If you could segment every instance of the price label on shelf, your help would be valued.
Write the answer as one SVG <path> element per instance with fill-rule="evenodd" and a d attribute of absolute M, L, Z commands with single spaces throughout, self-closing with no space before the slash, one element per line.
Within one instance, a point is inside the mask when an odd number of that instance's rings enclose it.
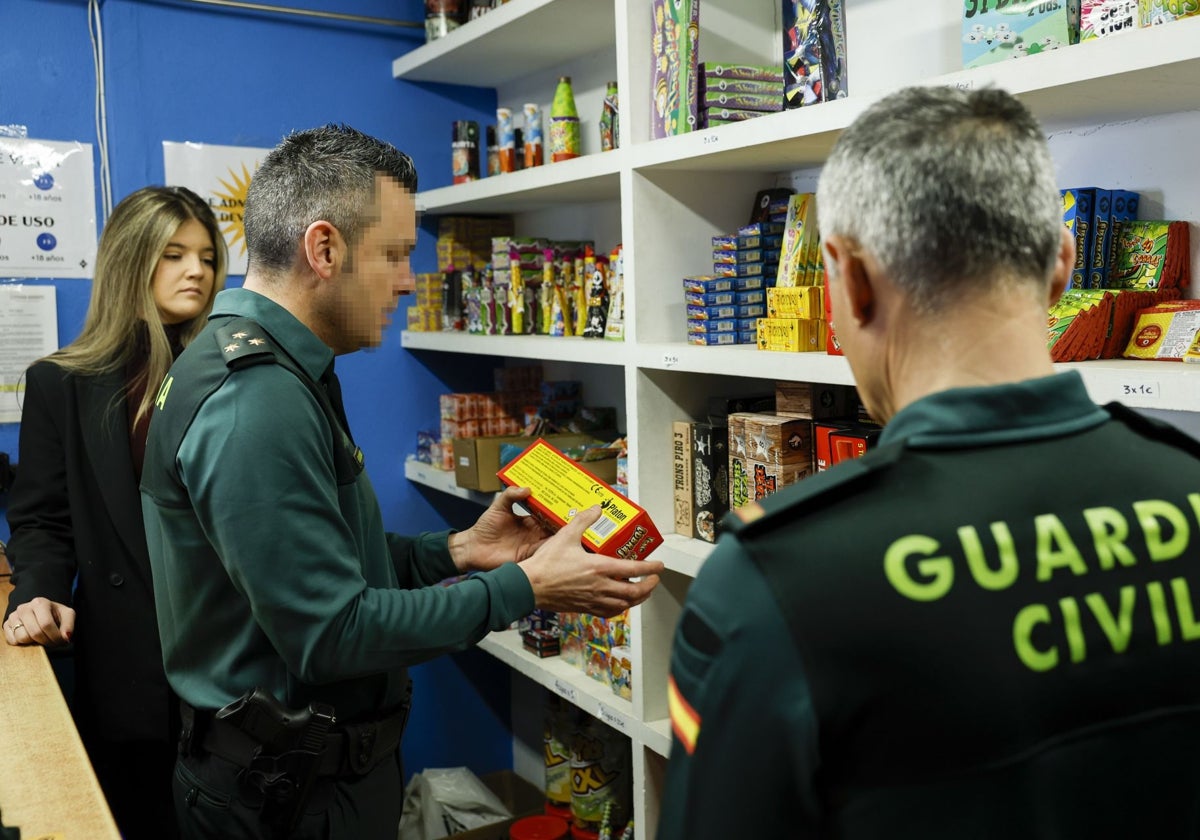
<path fill-rule="evenodd" d="M 679 355 L 672 353 L 665 353 L 663 356 L 663 366 L 668 369 L 675 367 L 679 362 Z"/>
<path fill-rule="evenodd" d="M 577 692 L 575 687 L 558 679 L 554 680 L 554 688 L 556 692 L 573 704 L 577 703 Z"/>
<path fill-rule="evenodd" d="M 702 143 L 707 146 L 718 143 L 720 139 L 719 135 L 716 132 L 705 134 L 702 139 Z"/>
<path fill-rule="evenodd" d="M 1133 397 L 1156 400 L 1160 398 L 1160 388 L 1158 382 L 1136 381 L 1132 382 L 1125 382 L 1120 385 L 1120 396 L 1126 398 Z"/>

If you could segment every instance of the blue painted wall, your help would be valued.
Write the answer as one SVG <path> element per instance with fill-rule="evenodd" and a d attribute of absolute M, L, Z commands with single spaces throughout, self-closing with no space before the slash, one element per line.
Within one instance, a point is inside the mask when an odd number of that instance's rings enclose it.
<path fill-rule="evenodd" d="M 386 139 L 415 158 L 423 188 L 450 183 L 449 124 L 457 118 L 486 122 L 496 106 L 494 90 L 401 82 L 391 78 L 391 60 L 424 43 L 424 31 L 208 7 L 182 0 L 104 0 L 100 6 L 107 67 L 108 130 L 114 203 L 137 188 L 163 182 L 162 141 L 169 140 L 270 148 L 288 131 L 339 120 Z M 338 360 L 351 424 L 366 455 L 388 528 L 402 533 L 470 525 L 480 512 L 477 507 L 411 486 L 403 477 L 403 459 L 413 448 L 417 428 L 437 428 L 437 393 L 482 388 L 489 386 L 492 360 L 411 355 L 400 347 L 401 310 L 379 349 Z M 32 138 L 96 143 L 93 112 L 95 79 L 85 0 L 3 0 L 0 4 L 0 125 L 25 125 Z M 507 668 L 474 651 L 415 669 L 416 701 L 405 750 L 407 768 L 466 765 L 480 773 L 511 766 Z M 279 0 L 272 4 L 418 22 L 424 14 L 421 0 Z M 87 280 L 23 280 L 57 287 L 60 342 L 73 340 L 82 324 L 91 287 Z M 418 271 L 435 269 L 433 237 L 426 225 L 414 259 Z M 0 450 L 16 456 L 18 426 L 0 423 Z M 0 540 L 8 537 L 7 525 L 0 516 Z"/>

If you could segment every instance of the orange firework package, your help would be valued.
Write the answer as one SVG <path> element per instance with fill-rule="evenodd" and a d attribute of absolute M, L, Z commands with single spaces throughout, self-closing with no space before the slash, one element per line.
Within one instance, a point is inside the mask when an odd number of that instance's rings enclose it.
<path fill-rule="evenodd" d="M 527 502 L 533 513 L 547 530 L 555 533 L 580 511 L 597 504 L 601 507 L 601 517 L 583 533 L 582 543 L 585 548 L 600 554 L 630 559 L 646 559 L 662 542 L 662 537 L 647 512 L 576 462 L 571 460 L 540 437 L 496 474 L 507 486 L 530 487 L 533 492 Z"/>

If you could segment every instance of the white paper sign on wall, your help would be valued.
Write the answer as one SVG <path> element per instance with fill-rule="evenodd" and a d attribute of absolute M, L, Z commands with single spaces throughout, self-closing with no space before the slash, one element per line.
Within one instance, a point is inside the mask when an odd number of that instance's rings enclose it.
<path fill-rule="evenodd" d="M 0 276 L 21 277 L 92 278 L 97 236 L 94 170 L 92 144 L 0 137 Z"/>
<path fill-rule="evenodd" d="M 243 217 L 246 194 L 251 177 L 271 149 L 227 146 L 200 143 L 163 141 L 165 181 L 167 185 L 188 187 L 208 202 L 224 235 L 229 254 L 229 275 L 245 275 L 247 258 L 244 234 Z"/>

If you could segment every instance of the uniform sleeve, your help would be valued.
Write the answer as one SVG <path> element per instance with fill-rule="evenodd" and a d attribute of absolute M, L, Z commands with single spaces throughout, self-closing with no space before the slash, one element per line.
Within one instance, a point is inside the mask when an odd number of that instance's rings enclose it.
<path fill-rule="evenodd" d="M 369 586 L 363 568 L 384 568 L 392 564 L 372 492 L 368 510 L 342 504 L 338 494 L 355 494 L 355 486 L 337 487 L 331 431 L 315 399 L 294 375 L 272 364 L 242 369 L 205 402 L 179 448 L 179 468 L 197 516 L 234 587 L 248 603 L 256 627 L 243 629 L 245 636 L 228 640 L 232 645 L 253 647 L 263 633 L 290 672 L 309 684 L 332 682 L 405 667 L 469 645 L 520 616 L 523 599 L 533 595 L 521 570 L 498 570 L 454 586 L 401 590 L 378 581 Z M 238 609 L 230 606 L 230 614 L 210 616 L 214 622 L 237 622 Z M 377 532 L 377 545 L 360 536 Z M 364 520 L 348 522 L 345 511 Z"/>
<path fill-rule="evenodd" d="M 690 587 L 671 650 L 668 704 L 673 734 L 657 836 L 661 840 L 726 840 L 731 837 L 816 837 L 816 812 L 811 782 L 816 763 L 816 725 L 805 675 L 783 618 L 763 578 L 735 540 L 725 536 Z"/>
<path fill-rule="evenodd" d="M 434 584 L 460 574 L 451 558 L 448 546 L 449 531 L 432 533 L 423 533 L 414 538 L 393 533 L 387 535 L 388 547 L 400 588 L 417 588 Z"/>
<path fill-rule="evenodd" d="M 36 597 L 44 597 L 60 603 L 71 604 L 73 582 L 77 572 L 64 449 L 65 404 L 62 399 L 62 391 L 51 378 L 66 375 L 53 363 L 39 363 L 27 371 L 25 398 L 22 410 L 16 479 L 10 493 L 7 515 L 11 536 L 6 551 L 14 570 L 12 581 L 15 590 L 9 596 L 8 611 Z"/>

